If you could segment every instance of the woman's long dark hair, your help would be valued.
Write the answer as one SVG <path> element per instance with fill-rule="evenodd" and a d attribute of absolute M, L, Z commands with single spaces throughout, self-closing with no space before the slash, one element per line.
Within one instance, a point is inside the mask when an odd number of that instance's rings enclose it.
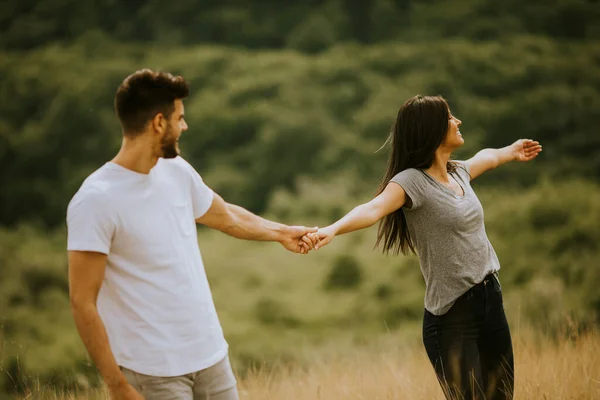
<path fill-rule="evenodd" d="M 391 143 L 391 149 L 387 169 L 377 193 L 382 193 L 392 178 L 401 171 L 411 168 L 424 169 L 430 168 L 435 159 L 435 151 L 444 142 L 449 124 L 450 113 L 448 105 L 444 98 L 440 96 L 424 96 L 418 95 L 407 100 L 400 108 L 395 122 L 386 144 Z M 401 208 L 381 219 L 379 226 L 376 248 L 383 239 L 383 252 L 388 253 L 391 249 L 397 255 L 400 251 L 406 255 L 410 252 L 416 253 L 413 241 L 410 235 L 403 209 Z M 453 163 L 448 162 L 447 167 L 448 172 L 454 172 L 457 166 Z"/>

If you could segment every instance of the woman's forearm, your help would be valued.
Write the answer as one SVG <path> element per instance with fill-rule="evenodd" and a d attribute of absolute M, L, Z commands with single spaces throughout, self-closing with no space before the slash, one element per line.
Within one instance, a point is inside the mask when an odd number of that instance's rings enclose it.
<path fill-rule="evenodd" d="M 494 149 L 496 158 L 497 159 L 497 163 L 496 167 L 498 167 L 509 162 L 514 160 L 515 158 L 515 154 L 514 149 L 512 145 L 498 149 Z"/>
<path fill-rule="evenodd" d="M 497 149 L 491 148 L 484 149 L 478 152 L 474 158 L 476 166 L 481 166 L 482 172 L 488 170 L 494 169 L 506 163 L 511 161 L 515 159 L 514 152 L 511 145 L 506 147 Z"/>
<path fill-rule="evenodd" d="M 357 206 L 342 218 L 333 224 L 331 226 L 335 234 L 337 235 L 351 232 L 369 227 L 376 223 L 379 219 L 376 213 L 367 203 Z"/>

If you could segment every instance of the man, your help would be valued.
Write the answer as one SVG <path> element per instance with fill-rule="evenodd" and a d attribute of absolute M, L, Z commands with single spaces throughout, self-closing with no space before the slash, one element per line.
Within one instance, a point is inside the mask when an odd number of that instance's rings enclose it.
<path fill-rule="evenodd" d="M 179 156 L 178 139 L 187 128 L 182 100 L 189 95 L 189 87 L 183 78 L 146 69 L 134 73 L 125 79 L 116 92 L 115 108 L 123 129 L 122 147 L 115 157 L 89 176 L 70 202 L 67 212 L 69 278 L 71 307 L 79 334 L 102 376 L 113 399 L 189 399 L 238 400 L 236 383 L 228 358 L 228 348 L 215 309 L 199 249 L 195 221 L 242 239 L 280 242 L 287 250 L 305 254 L 315 246 L 306 235 L 317 228 L 286 226 L 263 219 L 237 206 L 228 204 L 207 186 L 192 166 Z"/>

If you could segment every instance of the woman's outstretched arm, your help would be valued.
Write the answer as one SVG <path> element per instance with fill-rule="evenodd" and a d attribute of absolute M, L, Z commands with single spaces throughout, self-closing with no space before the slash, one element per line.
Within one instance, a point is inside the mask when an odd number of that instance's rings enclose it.
<path fill-rule="evenodd" d="M 316 234 L 319 241 L 314 248 L 317 249 L 326 245 L 332 240 L 334 236 L 366 228 L 371 226 L 385 216 L 401 208 L 405 203 L 407 197 L 403 188 L 399 185 L 395 183 L 388 183 L 383 192 L 367 203 L 362 204 L 356 207 L 335 223 L 319 230 Z"/>
<path fill-rule="evenodd" d="M 506 147 L 498 149 L 485 149 L 480 151 L 466 162 L 468 164 L 471 177 L 473 179 L 487 171 L 498 167 L 510 161 L 529 161 L 535 158 L 542 151 L 542 147 L 539 142 L 528 139 L 521 139 Z"/>

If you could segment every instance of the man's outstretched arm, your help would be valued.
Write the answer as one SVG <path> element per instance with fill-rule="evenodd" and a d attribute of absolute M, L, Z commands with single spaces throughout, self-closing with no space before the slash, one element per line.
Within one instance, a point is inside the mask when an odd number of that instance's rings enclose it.
<path fill-rule="evenodd" d="M 262 241 L 275 241 L 280 243 L 287 249 L 299 253 L 306 254 L 310 250 L 314 248 L 314 242 L 305 234 L 315 232 L 317 228 L 309 228 L 301 226 L 289 226 L 271 221 L 258 216 L 248 211 L 241 207 L 231 204 L 225 202 L 219 195 L 215 193 L 211 206 L 204 215 L 196 220 L 196 222 L 221 231 L 229 235 L 240 239 Z"/>

